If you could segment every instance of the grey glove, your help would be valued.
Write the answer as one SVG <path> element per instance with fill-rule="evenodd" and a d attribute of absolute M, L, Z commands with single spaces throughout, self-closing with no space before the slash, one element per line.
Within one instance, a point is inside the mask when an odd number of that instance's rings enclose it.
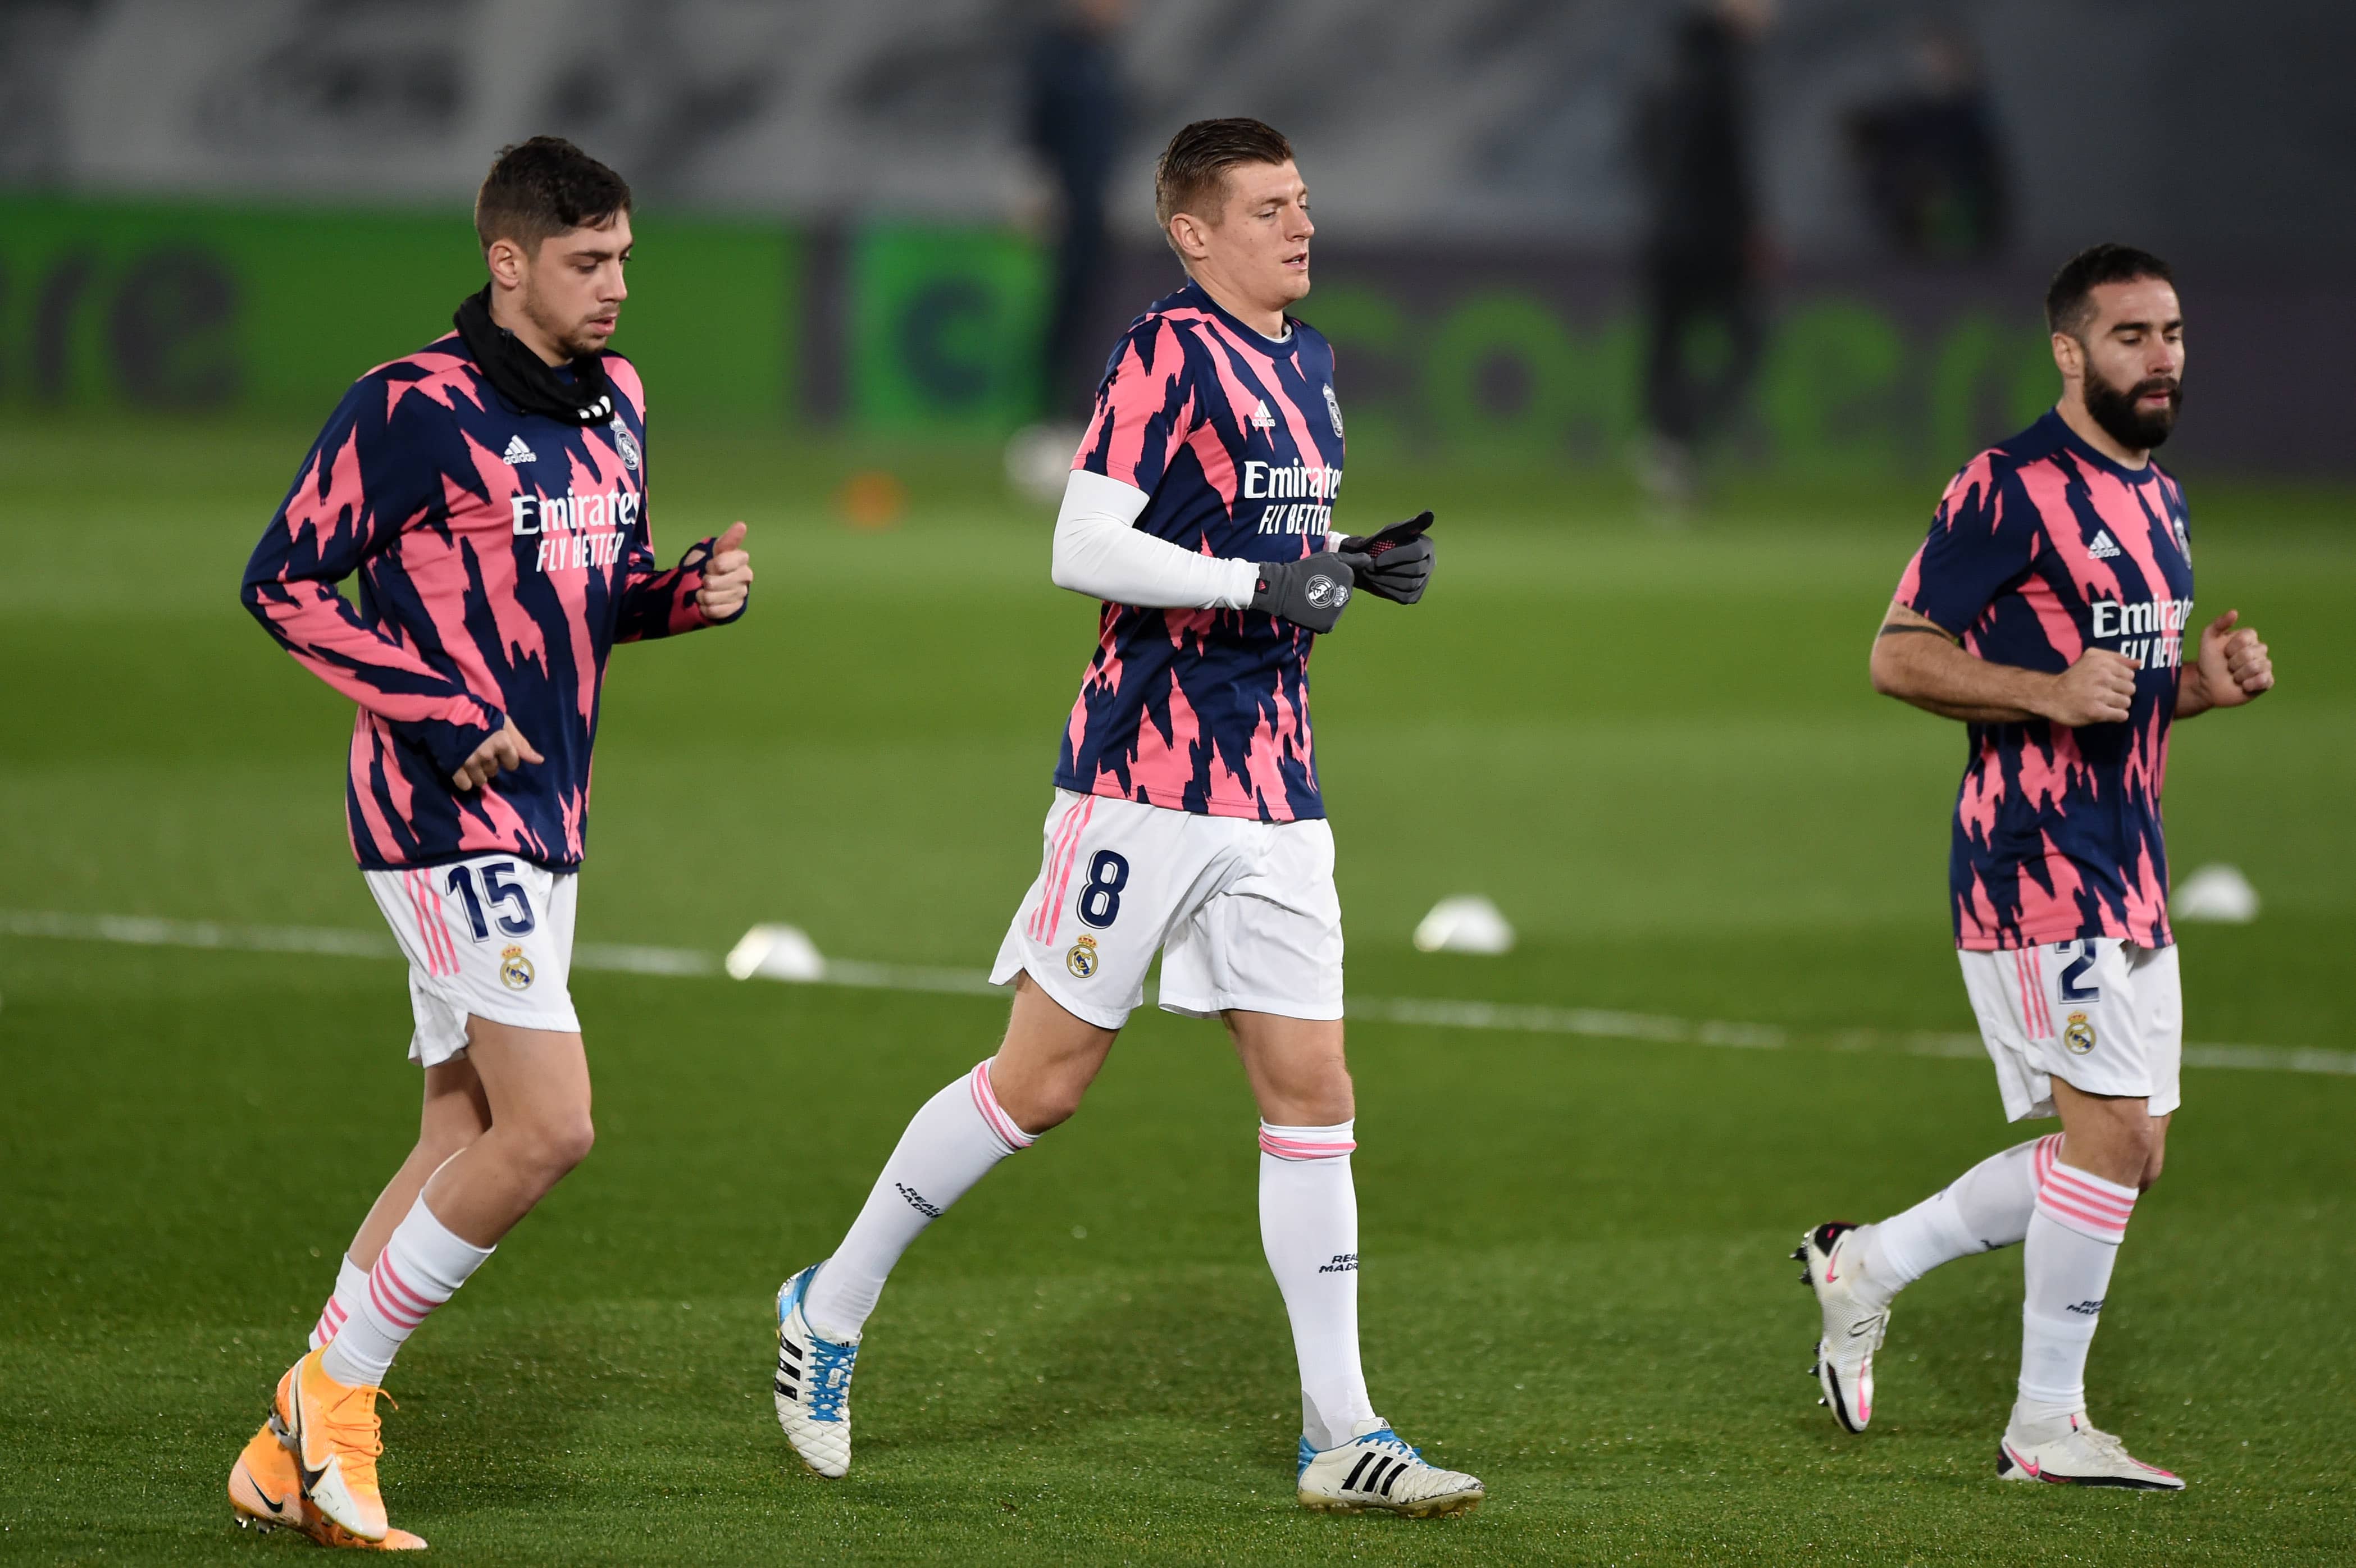
<path fill-rule="evenodd" d="M 1352 565 L 1329 551 L 1291 562 L 1258 564 L 1258 579 L 1249 608 L 1290 621 L 1316 633 L 1329 632 L 1337 622 L 1354 590 Z"/>
<path fill-rule="evenodd" d="M 1432 573 L 1435 555 L 1434 545 L 1426 532 L 1434 519 L 1429 509 L 1413 519 L 1387 527 L 1372 537 L 1345 536 L 1334 548 L 1353 568 L 1358 587 L 1401 604 L 1414 604 L 1420 598 Z"/>

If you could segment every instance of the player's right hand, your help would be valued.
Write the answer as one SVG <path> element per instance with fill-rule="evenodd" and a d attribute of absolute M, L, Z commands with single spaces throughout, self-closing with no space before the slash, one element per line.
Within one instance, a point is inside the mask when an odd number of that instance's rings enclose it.
<path fill-rule="evenodd" d="M 518 729 L 510 717 L 501 730 L 487 737 L 452 776 L 456 786 L 462 791 L 473 790 L 493 780 L 501 771 L 517 769 L 527 763 L 538 764 L 545 760 Z"/>
<path fill-rule="evenodd" d="M 1338 621 L 1353 593 L 1355 579 L 1352 566 L 1335 553 L 1322 552 L 1297 561 L 1258 564 L 1258 585 L 1249 607 L 1291 622 L 1316 633 L 1329 632 Z"/>
<path fill-rule="evenodd" d="M 2108 650 L 2090 649 L 2055 680 L 2048 701 L 2044 705 L 2044 715 L 2051 721 L 2071 727 L 2127 720 L 2136 689 L 2136 674 L 2142 663 Z"/>

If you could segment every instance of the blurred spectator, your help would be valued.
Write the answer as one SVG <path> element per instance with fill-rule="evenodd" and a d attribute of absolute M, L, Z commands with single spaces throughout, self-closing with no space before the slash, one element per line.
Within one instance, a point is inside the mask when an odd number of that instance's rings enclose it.
<path fill-rule="evenodd" d="M 1085 418 L 1101 368 L 1101 326 L 1094 319 L 1108 254 L 1106 194 L 1125 133 L 1128 96 L 1118 51 L 1118 33 L 1128 13 L 1127 0 L 1069 0 L 1033 41 L 1026 66 L 1024 138 L 1047 166 L 1059 194 L 1054 284 L 1041 381 L 1050 421 Z"/>
<path fill-rule="evenodd" d="M 1914 48 L 1914 82 L 1903 94 L 1854 110 L 1847 122 L 1849 143 L 1863 177 L 1868 202 L 1881 231 L 1901 254 L 1929 259 L 1987 258 L 2000 251 L 2008 235 L 2009 213 L 2008 184 L 1980 55 L 1968 36 L 1951 24 L 1933 23 L 1924 28 Z"/>
<path fill-rule="evenodd" d="M 1691 500 L 1696 486 L 1695 446 L 1725 422 L 1739 403 L 1758 358 L 1761 333 L 1756 285 L 1766 250 L 1754 188 L 1744 67 L 1749 48 L 1773 20 L 1772 0 L 1717 0 L 1679 22 L 1670 70 L 1640 102 L 1636 137 L 1648 211 L 1643 257 L 1647 317 L 1646 414 L 1654 436 L 1645 475 L 1657 498 L 1675 507 Z"/>

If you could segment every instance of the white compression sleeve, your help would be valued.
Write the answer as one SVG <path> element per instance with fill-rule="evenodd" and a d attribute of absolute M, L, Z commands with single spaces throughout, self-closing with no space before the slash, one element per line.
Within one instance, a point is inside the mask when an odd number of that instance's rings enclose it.
<path fill-rule="evenodd" d="M 1200 555 L 1133 527 L 1151 498 L 1137 488 L 1083 468 L 1071 472 L 1055 531 L 1051 576 L 1055 585 L 1111 602 L 1150 607 L 1248 607 L 1257 589 L 1258 572 L 1252 562 Z"/>

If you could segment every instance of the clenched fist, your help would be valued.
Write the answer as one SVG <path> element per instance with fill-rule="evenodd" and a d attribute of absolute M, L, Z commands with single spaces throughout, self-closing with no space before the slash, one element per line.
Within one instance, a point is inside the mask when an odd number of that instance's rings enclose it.
<path fill-rule="evenodd" d="M 2272 688 L 2276 682 L 2268 650 L 2252 628 L 2236 628 L 2239 610 L 2229 610 L 2208 625 L 2201 634 L 2197 669 L 2208 706 L 2229 707 L 2246 703 Z"/>
<path fill-rule="evenodd" d="M 754 575 L 744 542 L 747 531 L 745 523 L 739 520 L 716 541 L 703 564 L 704 578 L 694 597 L 705 620 L 715 623 L 730 620 L 744 610 Z"/>
<path fill-rule="evenodd" d="M 2108 650 L 2090 649 L 2053 681 L 2046 702 L 2040 706 L 2044 717 L 2072 728 L 2127 720 L 2136 689 L 2136 674 L 2142 663 Z"/>

